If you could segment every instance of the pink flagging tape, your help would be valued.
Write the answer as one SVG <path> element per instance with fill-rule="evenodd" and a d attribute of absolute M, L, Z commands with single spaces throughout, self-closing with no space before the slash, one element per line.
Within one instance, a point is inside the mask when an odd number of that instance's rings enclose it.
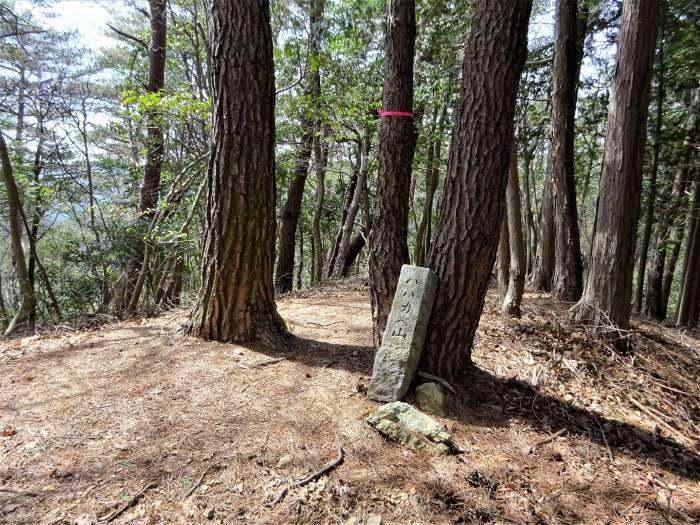
<path fill-rule="evenodd" d="M 413 118 L 413 113 L 411 112 L 393 111 L 384 111 L 380 109 L 377 110 L 377 111 L 380 117 L 404 117 Z"/>

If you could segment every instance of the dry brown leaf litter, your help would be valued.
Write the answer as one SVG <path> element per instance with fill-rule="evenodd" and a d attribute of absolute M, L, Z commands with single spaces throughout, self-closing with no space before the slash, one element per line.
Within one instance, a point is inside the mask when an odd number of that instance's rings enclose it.
<path fill-rule="evenodd" d="M 444 422 L 467 452 L 461 456 L 439 457 L 412 453 L 386 442 L 363 421 L 374 405 L 363 396 L 371 366 L 371 328 L 366 287 L 352 281 L 282 298 L 279 308 L 297 339 L 291 347 L 262 352 L 227 344 L 209 343 L 177 334 L 183 314 L 112 324 L 92 329 L 0 342 L 0 523 L 93 524 L 125 506 L 149 484 L 154 483 L 111 523 L 343 523 L 354 518 L 358 525 L 380 515 L 383 523 L 696 523 L 700 521 L 698 450 L 700 403 L 698 341 L 677 330 L 646 322 L 635 324 L 634 353 L 622 356 L 588 339 L 584 332 L 564 329 L 565 308 L 535 294 L 526 295 L 523 320 L 512 321 L 501 318 L 493 296 L 489 296 L 474 352 L 475 368 Z M 278 506 L 265 506 L 285 486 L 307 476 L 335 458 L 338 438 L 346 449 L 345 462 L 328 476 L 292 490 Z M 562 429 L 563 435 L 539 446 L 535 445 Z M 289 466 L 277 468 L 280 457 L 291 457 Z M 254 365 L 281 357 L 286 358 L 263 366 Z"/>

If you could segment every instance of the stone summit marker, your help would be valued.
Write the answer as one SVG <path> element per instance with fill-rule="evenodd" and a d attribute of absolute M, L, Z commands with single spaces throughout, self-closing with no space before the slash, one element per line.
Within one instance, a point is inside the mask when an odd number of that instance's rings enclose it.
<path fill-rule="evenodd" d="M 368 389 L 368 397 L 373 400 L 387 402 L 400 400 L 408 391 L 420 360 L 427 328 L 434 300 L 438 282 L 437 277 L 430 269 L 411 265 L 403 265 L 380 348 L 375 355 L 372 377 Z"/>

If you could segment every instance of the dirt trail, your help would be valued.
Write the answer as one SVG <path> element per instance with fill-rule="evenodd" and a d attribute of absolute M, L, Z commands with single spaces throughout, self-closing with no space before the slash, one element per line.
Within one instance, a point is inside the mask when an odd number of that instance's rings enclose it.
<path fill-rule="evenodd" d="M 355 282 L 282 298 L 279 308 L 297 338 L 290 347 L 264 353 L 234 345 L 206 342 L 178 335 L 182 314 L 104 326 L 99 329 L 0 342 L 0 523 L 90 524 L 118 509 L 148 484 L 156 483 L 112 523 L 342 523 L 354 516 L 359 524 L 376 514 L 386 523 L 696 523 L 700 521 L 700 465 L 697 454 L 700 410 L 700 355 L 697 341 L 657 325 L 637 323 L 634 355 L 620 356 L 589 340 L 584 332 L 568 333 L 559 325 L 563 307 L 542 296 L 527 295 L 522 321 L 503 321 L 490 295 L 478 334 L 474 371 L 443 421 L 467 452 L 459 456 L 441 457 L 409 452 L 381 438 L 363 419 L 375 405 L 363 396 L 371 366 L 371 325 L 366 288 Z M 335 457 L 338 439 L 345 445 L 346 462 L 321 480 L 291 491 L 282 503 L 272 508 L 265 506 L 288 481 L 301 479 Z M 548 443 L 531 447 L 559 430 L 564 434 Z M 277 468 L 281 456 L 291 456 L 289 467 Z M 261 366 L 255 365 L 281 356 L 286 359 Z M 201 477 L 203 481 L 189 497 L 185 497 Z"/>

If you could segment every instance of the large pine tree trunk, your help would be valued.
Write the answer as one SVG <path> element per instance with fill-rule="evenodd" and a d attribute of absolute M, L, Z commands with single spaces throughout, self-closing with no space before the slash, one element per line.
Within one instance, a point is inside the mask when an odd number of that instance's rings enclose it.
<path fill-rule="evenodd" d="M 207 0 L 208 14 L 207 18 L 213 98 L 212 146 L 207 174 L 208 188 L 205 227 L 206 236 L 202 260 L 202 288 L 192 317 L 191 333 L 202 338 L 223 341 L 277 343 L 287 330 L 275 307 L 272 275 L 275 220 L 275 172 L 274 71 L 269 6 L 267 0 Z"/>
<path fill-rule="evenodd" d="M 429 258 L 429 264 L 440 280 L 422 359 L 422 369 L 450 380 L 457 380 L 469 365 L 474 336 L 482 310 L 496 253 L 499 230 L 504 210 L 504 201 L 513 136 L 513 120 L 517 87 L 527 52 L 527 35 L 531 4 L 530 0 L 492 0 L 476 2 L 462 67 L 462 80 L 441 207 L 442 211 Z"/>
<path fill-rule="evenodd" d="M 506 213 L 508 224 L 509 245 L 510 251 L 508 290 L 502 306 L 503 313 L 511 317 L 519 318 L 521 314 L 521 303 L 524 290 L 526 271 L 526 256 L 524 243 L 517 161 L 517 149 L 515 141 L 513 141 L 506 193 Z"/>
<path fill-rule="evenodd" d="M 553 201 L 554 207 L 554 238 L 555 266 L 552 287 L 553 296 L 565 301 L 576 301 L 580 296 L 583 284 L 574 172 L 574 139 L 577 73 L 577 0 L 558 0 L 556 10 L 556 31 L 553 76 L 552 111 L 552 136 L 551 157 Z"/>
<path fill-rule="evenodd" d="M 379 347 L 393 299 L 402 265 L 409 260 L 407 237 L 411 171 L 416 139 L 413 119 L 402 116 L 383 117 L 380 126 L 379 151 L 379 167 L 374 209 L 373 229 L 370 236 L 369 275 L 375 348 Z M 413 94 L 413 72 L 415 37 L 415 0 L 389 0 L 386 22 L 385 49 L 385 65 L 382 104 L 385 111 L 412 112 Z"/>
<path fill-rule="evenodd" d="M 8 219 L 12 254 L 15 264 L 15 269 L 20 287 L 20 306 L 5 331 L 5 335 L 10 335 L 17 329 L 27 324 L 29 329 L 33 329 L 29 322 L 36 303 L 35 293 L 28 275 L 27 266 L 22 241 L 21 203 L 18 190 L 15 181 L 8 149 L 3 135 L 0 131 L 0 160 L 2 164 L 2 169 L 8 209 Z"/>
<path fill-rule="evenodd" d="M 164 153 L 163 112 L 157 109 L 151 109 L 147 116 L 146 160 L 143 183 L 141 189 L 140 211 L 149 218 L 153 216 L 158 203 L 161 173 Z M 151 93 L 157 93 L 163 90 L 165 75 L 167 26 L 166 21 L 166 0 L 149 0 L 151 33 L 151 40 L 149 50 L 149 69 L 147 91 Z"/>
<path fill-rule="evenodd" d="M 591 321 L 598 330 L 611 323 L 616 329 L 628 329 L 630 316 L 635 242 L 639 213 L 646 123 L 648 110 L 652 57 L 655 45 L 659 10 L 659 0 L 623 0 L 621 27 L 618 39 L 618 55 L 610 97 L 607 129 L 596 219 L 592 242 L 590 268 L 584 293 L 577 307 L 577 319 Z"/>

